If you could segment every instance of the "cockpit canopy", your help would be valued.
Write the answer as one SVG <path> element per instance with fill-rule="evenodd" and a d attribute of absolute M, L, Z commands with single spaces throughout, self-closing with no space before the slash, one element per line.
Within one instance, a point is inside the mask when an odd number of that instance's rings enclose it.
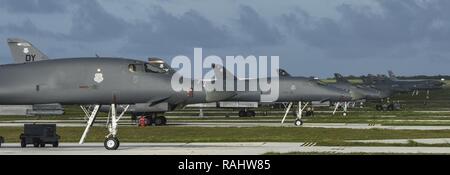
<path fill-rule="evenodd" d="M 146 63 L 140 64 L 142 63 L 130 64 L 128 66 L 128 70 L 131 72 L 141 72 L 160 73 L 171 73 L 175 72 L 171 67 L 164 62 L 164 60 L 157 58 L 149 58 L 148 61 L 149 59 L 148 63 Z"/>
<path fill-rule="evenodd" d="M 152 57 L 153 58 L 148 58 L 148 63 L 154 67 L 158 69 L 160 69 L 161 72 L 173 73 L 175 72 L 163 59 Z"/>

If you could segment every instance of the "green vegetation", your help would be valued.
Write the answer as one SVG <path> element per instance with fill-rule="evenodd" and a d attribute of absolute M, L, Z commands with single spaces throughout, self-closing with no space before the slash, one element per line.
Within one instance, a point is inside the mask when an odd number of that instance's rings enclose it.
<path fill-rule="evenodd" d="M 425 131 L 417 130 L 393 130 L 371 129 L 347 129 L 313 128 L 275 127 L 231 127 L 227 128 L 217 127 L 148 127 L 144 128 L 132 127 L 119 127 L 119 138 L 124 142 L 315 142 L 319 145 L 324 145 L 357 144 L 344 142 L 348 140 L 387 139 L 406 139 L 429 138 L 450 138 L 450 130 Z M 78 142 L 84 128 L 78 127 L 60 127 L 57 132 L 62 138 L 62 142 Z M 23 129 L 19 127 L 1 127 L 0 134 L 4 137 L 7 142 L 19 142 L 19 137 Z M 90 132 L 87 138 L 87 142 L 102 142 L 107 132 L 106 127 L 93 127 Z"/>

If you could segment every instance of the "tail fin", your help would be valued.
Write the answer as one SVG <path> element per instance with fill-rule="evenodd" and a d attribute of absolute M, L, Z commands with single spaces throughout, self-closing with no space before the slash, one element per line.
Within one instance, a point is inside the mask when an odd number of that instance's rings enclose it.
<path fill-rule="evenodd" d="M 394 73 L 390 70 L 388 72 L 389 78 L 391 78 L 393 80 L 397 80 L 397 78 Z"/>
<path fill-rule="evenodd" d="M 278 69 L 279 76 L 282 77 L 291 77 L 291 76 L 286 70 L 282 69 Z"/>
<path fill-rule="evenodd" d="M 363 82 L 363 84 L 369 85 L 373 84 L 377 81 L 377 77 L 376 76 L 372 74 L 368 74 L 367 76 L 362 76 L 361 78 Z"/>
<path fill-rule="evenodd" d="M 216 78 L 216 79 L 225 80 L 229 77 L 231 78 L 232 77 L 235 79 L 233 80 L 238 80 L 238 78 L 234 76 L 234 74 L 230 72 L 221 65 L 216 64 L 212 64 L 212 67 L 214 71 Z"/>
<path fill-rule="evenodd" d="M 340 74 L 339 73 L 335 73 L 334 75 L 337 83 L 351 83 L 349 81 Z"/>
<path fill-rule="evenodd" d="M 48 59 L 48 56 L 47 56 L 38 49 L 34 47 L 31 43 L 25 40 L 17 38 L 10 38 L 8 39 L 7 40 L 8 44 L 15 63 L 24 63 L 37 61 L 46 60 Z"/>

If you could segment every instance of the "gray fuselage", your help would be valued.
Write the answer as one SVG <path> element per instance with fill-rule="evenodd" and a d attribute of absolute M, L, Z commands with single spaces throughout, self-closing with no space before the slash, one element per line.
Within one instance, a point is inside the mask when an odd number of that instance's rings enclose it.
<path fill-rule="evenodd" d="M 28 63 L 1 65 L 0 70 L 0 104 L 8 104 L 12 105 L 21 104 L 45 104 L 50 103 L 73 104 L 108 104 L 115 103 L 122 104 L 145 103 L 157 100 L 164 99 L 171 100 L 169 99 L 177 94 L 170 89 L 170 74 L 140 71 L 133 72 L 129 71 L 129 64 L 145 64 L 145 62 L 135 60 L 119 58 L 69 58 L 65 59 L 54 59 Z"/>

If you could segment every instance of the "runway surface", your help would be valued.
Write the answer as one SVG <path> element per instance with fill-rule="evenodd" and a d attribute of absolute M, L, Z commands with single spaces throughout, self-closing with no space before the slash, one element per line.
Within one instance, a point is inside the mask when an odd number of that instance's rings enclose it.
<path fill-rule="evenodd" d="M 356 123 L 305 123 L 301 126 L 296 126 L 292 123 L 283 123 L 285 124 L 277 123 L 170 123 L 171 125 L 183 127 L 184 126 L 207 127 L 301 127 L 324 128 L 336 128 L 359 129 L 378 129 L 399 130 L 450 130 L 450 126 L 412 126 L 414 125 L 408 126 L 387 126 L 378 124 Z"/>
<path fill-rule="evenodd" d="M 302 143 L 270 143 L 256 142 L 254 143 L 121 143 L 119 150 L 106 150 L 103 145 L 103 143 L 87 143 L 80 145 L 77 143 L 61 143 L 59 148 L 48 147 L 42 148 L 35 148 L 30 145 L 26 148 L 21 148 L 19 143 L 11 143 L 2 145 L 0 149 L 0 155 L 15 155 L 19 154 L 32 155 L 98 155 L 258 155 L 273 151 L 277 152 L 294 151 L 298 149 Z"/>
<path fill-rule="evenodd" d="M 378 143 L 395 144 L 406 144 L 412 141 L 417 143 L 428 144 L 450 144 L 450 138 L 430 138 L 428 139 L 390 139 L 372 140 L 357 140 L 347 141 L 350 142 L 369 143 Z"/>
<path fill-rule="evenodd" d="M 417 126 L 413 125 L 391 126 L 377 124 L 359 123 L 305 123 L 301 126 L 296 126 L 290 122 L 285 122 L 284 124 L 278 123 L 245 122 L 188 122 L 169 122 L 167 126 L 182 127 L 301 127 L 324 128 L 336 128 L 359 129 L 376 129 L 399 130 L 450 130 L 450 126 Z M 33 121 L 25 121 L 23 122 L 14 122 L 12 123 L 8 122 L 4 122 L 0 123 L 0 127 L 23 127 L 23 123 L 33 123 Z M 75 123 L 60 121 L 62 123 L 56 123 L 58 127 L 84 127 L 87 125 L 84 123 Z M 97 123 L 93 126 L 103 126 L 106 124 Z M 118 125 L 127 126 L 135 126 L 130 124 L 122 124 L 124 123 Z M 50 123 L 48 122 L 41 122 L 44 123 Z M 154 127 L 153 125 L 148 127 Z"/>
<path fill-rule="evenodd" d="M 360 147 L 320 146 L 315 146 L 312 144 L 299 142 L 293 143 L 267 142 L 251 142 L 247 143 L 121 143 L 119 150 L 107 150 L 103 147 L 103 143 L 88 143 L 81 145 L 74 143 L 61 143 L 59 148 L 48 147 L 44 148 L 35 148 L 33 147 L 21 148 L 18 143 L 8 143 L 3 145 L 0 149 L 0 155 L 260 155 L 268 152 L 287 153 L 289 152 L 322 153 L 330 154 L 335 153 L 385 153 L 408 154 L 450 154 L 450 147 L 444 147 L 366 147 L 358 146 Z"/>

